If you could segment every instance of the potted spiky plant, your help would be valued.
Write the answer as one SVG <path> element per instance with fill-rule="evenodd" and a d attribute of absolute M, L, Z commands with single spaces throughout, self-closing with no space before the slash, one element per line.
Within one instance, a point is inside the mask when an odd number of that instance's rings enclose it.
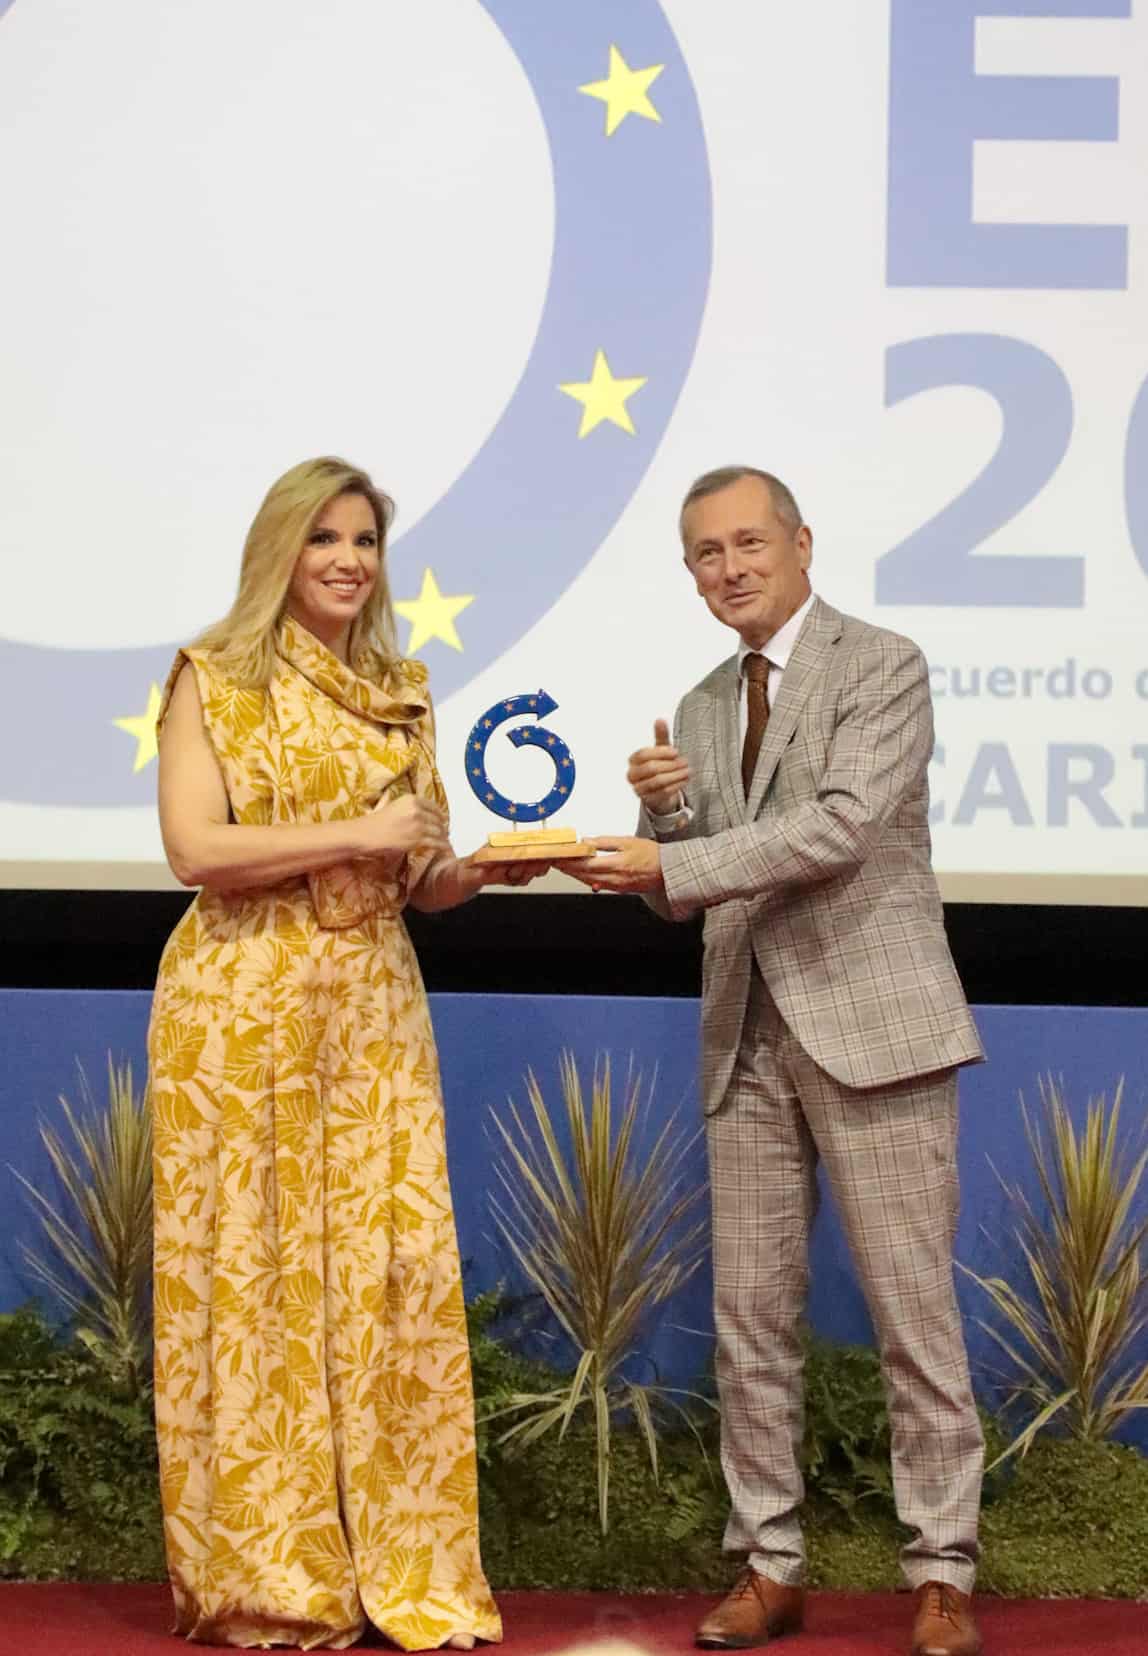
<path fill-rule="evenodd" d="M 1001 1322 L 979 1324 L 1011 1361 L 1013 1384 L 1005 1407 L 1022 1401 L 1033 1415 L 995 1464 L 1013 1454 L 1024 1454 L 1038 1434 L 1055 1421 L 1076 1438 L 1093 1441 L 1109 1437 L 1134 1412 L 1148 1407 L 1148 1362 L 1136 1362 L 1133 1349 L 1148 1325 L 1148 1275 L 1145 1258 L 1148 1216 L 1137 1218 L 1137 1204 L 1148 1155 L 1120 1145 L 1121 1082 L 1110 1106 L 1103 1095 L 1089 1101 L 1083 1128 L 1076 1130 L 1061 1088 L 1051 1077 L 1038 1083 L 1045 1127 L 1020 1104 L 1043 1208 L 1041 1212 L 1021 1187 L 996 1174 L 1017 1218 L 1012 1232 L 1024 1261 L 1027 1280 L 1016 1286 L 1000 1276 L 985 1277 L 962 1265 L 961 1270 L 987 1294 Z"/>
<path fill-rule="evenodd" d="M 608 1058 L 596 1064 L 588 1098 L 573 1055 L 564 1051 L 559 1062 L 560 1087 L 569 1146 L 567 1154 L 537 1078 L 527 1073 L 528 1113 L 511 1101 L 504 1115 L 492 1111 L 493 1129 L 502 1154 L 495 1167 L 498 1193 L 491 1198 L 496 1225 L 513 1258 L 577 1350 L 576 1368 L 568 1381 L 544 1393 L 516 1393 L 496 1414 L 519 1416 L 499 1440 L 524 1446 L 553 1429 L 563 1435 L 581 1409 L 594 1416 L 599 1518 L 603 1534 L 608 1530 L 611 1422 L 619 1413 L 632 1416 L 643 1436 L 656 1482 L 658 1475 L 658 1414 L 672 1409 L 697 1431 L 684 1400 L 698 1396 L 681 1388 L 637 1384 L 624 1370 L 659 1309 L 690 1280 L 705 1259 L 708 1226 L 698 1212 L 703 1190 L 685 1179 L 686 1159 L 697 1136 L 678 1133 L 672 1117 L 641 1150 L 636 1140 L 643 1117 L 641 1075 L 628 1075 L 620 1111 L 615 1111 Z"/>
<path fill-rule="evenodd" d="M 22 1249 L 31 1274 L 72 1317 L 76 1335 L 113 1378 L 133 1394 L 149 1384 L 151 1357 L 152 1176 L 152 1124 L 146 1095 L 135 1092 L 130 1062 L 116 1065 L 109 1054 L 107 1104 L 98 1106 L 82 1069 L 79 1073 L 80 1108 L 62 1096 L 59 1100 L 67 1135 L 42 1122 L 39 1133 L 63 1196 L 58 1203 L 14 1168 L 40 1219 L 42 1246 Z"/>

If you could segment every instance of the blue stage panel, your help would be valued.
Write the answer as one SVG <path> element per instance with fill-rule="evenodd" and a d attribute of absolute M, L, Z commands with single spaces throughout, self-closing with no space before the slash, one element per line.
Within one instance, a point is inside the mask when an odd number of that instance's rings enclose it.
<path fill-rule="evenodd" d="M 525 1076 L 532 1068 L 551 1104 L 560 1106 L 557 1060 L 565 1048 L 574 1053 L 588 1081 L 596 1059 L 609 1054 L 617 1088 L 630 1065 L 656 1085 L 646 1132 L 651 1135 L 673 1111 L 687 1136 L 700 1127 L 697 1088 L 698 1002 L 691 1000 L 443 994 L 431 997 L 444 1079 L 450 1164 L 459 1238 L 470 1293 L 507 1275 L 507 1256 L 496 1240 L 489 1205 L 496 1148 L 490 1129 L 490 1111 L 503 1110 L 509 1096 L 526 1105 Z M 1124 1142 L 1140 1140 L 1148 1115 L 1148 1009 L 991 1007 L 975 1011 L 989 1061 L 961 1074 L 961 1162 L 963 1197 L 957 1257 L 984 1272 L 1016 1277 L 1017 1257 L 1009 1211 L 993 1169 L 1033 1187 L 1019 1099 L 1038 1107 L 1038 1079 L 1049 1074 L 1062 1081 L 1075 1118 L 1081 1119 L 1089 1097 L 1125 1082 Z M 0 995 L 0 1308 L 11 1308 L 31 1293 L 18 1245 L 33 1238 L 36 1228 L 10 1166 L 39 1181 L 49 1174 L 37 1123 L 59 1119 L 58 1095 L 77 1100 L 77 1063 L 82 1065 L 97 1097 L 102 1096 L 108 1054 L 129 1059 L 142 1082 L 149 994 L 138 992 L 11 991 Z M 868 1340 L 868 1320 L 835 1216 L 826 1203 L 814 1238 L 811 1310 L 814 1327 L 837 1340 Z M 703 1272 L 669 1309 L 638 1370 L 688 1383 L 709 1358 L 708 1282 Z M 982 1295 L 961 1282 L 974 1367 L 993 1362 L 993 1349 L 974 1320 L 985 1311 Z M 700 1184 L 704 1178 L 704 1151 L 699 1138 L 687 1165 Z M 1137 1430 L 1135 1440 L 1148 1447 L 1148 1423 Z"/>

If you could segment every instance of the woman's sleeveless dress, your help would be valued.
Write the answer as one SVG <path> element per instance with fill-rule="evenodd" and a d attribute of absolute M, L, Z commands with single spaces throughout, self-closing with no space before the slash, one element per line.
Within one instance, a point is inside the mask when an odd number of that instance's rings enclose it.
<path fill-rule="evenodd" d="M 433 1648 L 458 1631 L 498 1641 L 501 1623 L 480 1565 L 472 1392 L 460 1272 L 448 1182 L 438 1065 L 425 994 L 400 910 L 419 865 L 406 858 L 396 869 L 359 861 L 253 892 L 202 891 L 171 937 L 161 961 L 148 1044 L 155 1127 L 155 1384 L 166 1542 L 179 1631 L 195 1641 L 232 1645 L 347 1646 L 371 1623 L 405 1650 Z M 190 662 L 236 823 L 315 823 L 350 817 L 410 790 L 446 804 L 435 765 L 425 667 L 401 661 L 376 684 L 346 666 L 290 619 L 280 630 L 276 671 L 266 692 L 236 686 L 199 650 L 183 651 L 168 683 Z"/>

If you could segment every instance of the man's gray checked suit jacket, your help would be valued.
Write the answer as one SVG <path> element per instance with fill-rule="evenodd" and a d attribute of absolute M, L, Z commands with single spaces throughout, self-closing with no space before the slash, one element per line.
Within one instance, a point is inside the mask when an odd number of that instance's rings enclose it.
<path fill-rule="evenodd" d="M 930 852 L 927 767 L 934 743 L 926 663 L 909 639 L 849 617 L 815 598 L 792 650 L 764 736 L 748 801 L 741 790 L 737 656 L 722 663 L 684 697 L 675 717 L 674 740 L 691 765 L 688 825 L 660 838 L 665 896 L 652 905 L 672 920 L 706 909 L 703 990 L 703 1103 L 708 1113 L 719 1107 L 730 1080 L 742 1030 L 754 957 L 779 1011 L 803 1047 L 828 1074 L 850 1087 L 872 1088 L 984 1057 L 948 947 Z M 644 812 L 638 832 L 653 834 Z"/>

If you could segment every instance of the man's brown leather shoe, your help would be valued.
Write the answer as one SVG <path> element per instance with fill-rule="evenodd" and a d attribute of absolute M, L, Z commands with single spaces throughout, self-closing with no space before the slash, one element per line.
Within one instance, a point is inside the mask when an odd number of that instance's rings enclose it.
<path fill-rule="evenodd" d="M 917 1606 L 912 1639 L 912 1656 L 980 1656 L 981 1641 L 971 1610 L 971 1596 L 945 1583 L 931 1581 L 924 1584 L 916 1593 Z"/>
<path fill-rule="evenodd" d="M 700 1623 L 695 1636 L 696 1646 L 708 1649 L 743 1649 L 763 1645 L 773 1639 L 801 1629 L 804 1615 L 804 1590 L 798 1587 L 787 1587 L 746 1566 L 728 1596 Z"/>

